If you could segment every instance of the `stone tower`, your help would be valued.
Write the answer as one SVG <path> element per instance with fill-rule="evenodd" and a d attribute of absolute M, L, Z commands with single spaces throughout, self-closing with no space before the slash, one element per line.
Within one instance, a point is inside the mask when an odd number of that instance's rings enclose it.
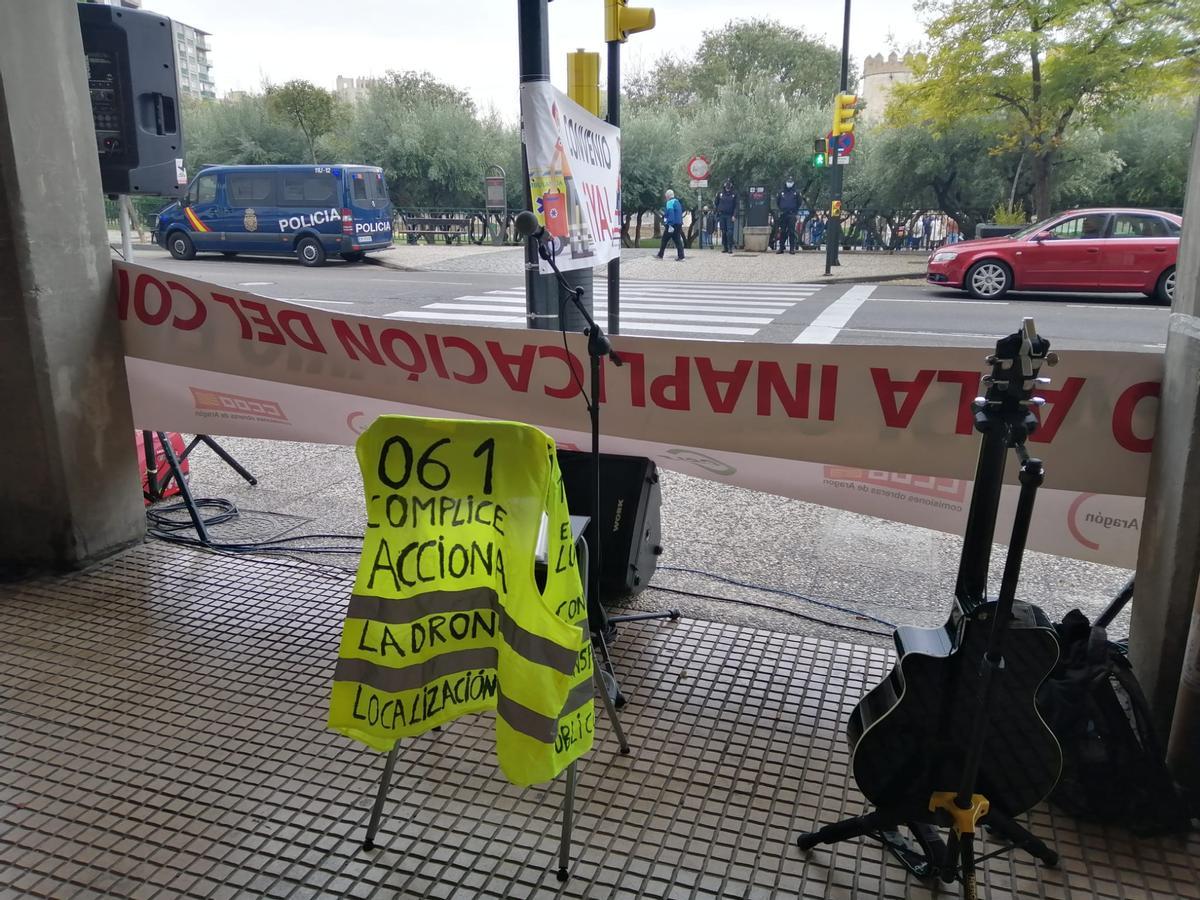
<path fill-rule="evenodd" d="M 910 82 L 912 78 L 912 65 L 917 58 L 909 52 L 900 58 L 894 50 L 885 58 L 881 53 L 866 57 L 864 61 L 861 94 L 865 109 L 861 116 L 865 123 L 876 124 L 882 122 L 894 85 Z"/>

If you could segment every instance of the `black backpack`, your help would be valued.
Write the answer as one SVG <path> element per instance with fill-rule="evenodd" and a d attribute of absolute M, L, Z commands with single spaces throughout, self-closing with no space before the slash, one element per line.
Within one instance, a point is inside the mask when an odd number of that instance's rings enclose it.
<path fill-rule="evenodd" d="M 1038 691 L 1039 711 L 1057 737 L 1063 752 L 1062 776 L 1048 800 L 1076 818 L 1126 827 L 1139 836 L 1187 832 L 1191 827 L 1189 812 L 1164 762 L 1164 753 L 1153 728 L 1148 706 L 1122 647 L 1109 641 L 1103 627 L 1091 624 L 1082 612 L 1073 609 L 1055 629 L 1060 643 L 1060 661 Z"/>

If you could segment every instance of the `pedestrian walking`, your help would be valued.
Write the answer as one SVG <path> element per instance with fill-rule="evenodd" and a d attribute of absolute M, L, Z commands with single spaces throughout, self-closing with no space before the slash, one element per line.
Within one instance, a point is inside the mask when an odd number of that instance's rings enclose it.
<path fill-rule="evenodd" d="M 733 182 L 728 179 L 724 183 L 722 191 L 718 195 L 716 201 L 716 211 L 722 234 L 722 253 L 733 253 L 734 238 L 733 232 L 738 212 L 738 196 L 734 189 Z"/>
<path fill-rule="evenodd" d="M 675 197 L 673 190 L 669 189 L 664 192 L 664 209 L 663 213 L 664 229 L 660 249 L 657 255 L 657 259 L 663 259 L 665 251 L 669 242 L 673 242 L 677 251 L 677 261 L 681 261 L 685 258 L 682 231 L 683 213 L 681 204 Z"/>
<path fill-rule="evenodd" d="M 796 219 L 800 204 L 800 196 L 795 187 L 795 179 L 790 175 L 786 177 L 784 190 L 780 191 L 777 197 L 779 235 L 776 247 L 776 254 L 783 254 L 786 244 L 789 254 L 795 254 L 797 241 L 796 226 Z"/>

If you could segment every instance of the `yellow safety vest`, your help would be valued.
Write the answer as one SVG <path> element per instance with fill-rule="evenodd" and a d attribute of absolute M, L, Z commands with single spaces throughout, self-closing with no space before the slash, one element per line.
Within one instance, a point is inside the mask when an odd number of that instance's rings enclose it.
<path fill-rule="evenodd" d="M 594 725 L 591 642 L 565 497 L 553 440 L 535 427 L 509 422 L 444 420 L 383 415 L 358 438 L 356 451 L 364 482 L 368 522 L 363 551 L 344 627 L 332 691 L 329 726 L 378 750 L 390 751 L 399 738 L 416 736 L 467 713 L 496 710 L 496 753 L 504 774 L 518 786 L 548 781 L 592 746 Z M 547 518 L 547 563 L 544 589 L 535 582 L 535 554 L 543 513 Z"/>

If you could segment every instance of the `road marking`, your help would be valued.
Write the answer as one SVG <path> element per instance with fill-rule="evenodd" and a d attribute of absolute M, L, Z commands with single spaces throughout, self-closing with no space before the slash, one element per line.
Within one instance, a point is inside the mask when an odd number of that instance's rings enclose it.
<path fill-rule="evenodd" d="M 1165 349 L 1165 343 L 1148 343 L 1141 346 L 1148 348 L 1161 349 Z"/>
<path fill-rule="evenodd" d="M 249 281 L 245 282 L 236 283 L 240 286 L 267 286 L 275 284 L 275 282 L 265 281 Z"/>
<path fill-rule="evenodd" d="M 874 289 L 873 285 L 853 285 L 844 294 L 818 315 L 816 319 L 802 331 L 793 343 L 801 343 L 830 344 L 858 309 L 870 296 Z"/>
<path fill-rule="evenodd" d="M 919 303 L 951 303 L 955 305 L 970 305 L 1003 306 L 1009 305 L 1011 301 L 994 301 L 962 300 L 955 298 L 932 299 L 928 298 L 897 298 L 871 297 L 869 302 L 896 302 Z"/>
<path fill-rule="evenodd" d="M 316 304 L 325 305 L 336 305 L 340 306 L 355 305 L 360 301 L 317 300 L 315 299 L 297 298 L 273 298 L 285 302 L 303 305 L 312 305 Z"/>
<path fill-rule="evenodd" d="M 623 293 L 621 299 L 623 307 L 626 300 L 636 302 L 648 303 L 652 301 L 654 305 L 667 310 L 681 309 L 689 306 L 698 310 L 711 306 L 719 306 L 728 307 L 732 301 L 719 299 L 672 297 L 668 298 L 655 294 L 635 294 Z M 776 310 L 780 313 L 785 312 L 804 298 L 797 298 L 793 300 L 765 298 L 746 299 L 745 306 L 739 303 L 737 308 L 749 310 L 756 308 Z M 485 295 L 467 295 L 455 298 L 456 300 L 481 301 L 513 301 L 524 302 L 525 296 L 523 291 L 492 291 Z M 596 292 L 596 298 L 607 300 L 605 292 Z"/>
<path fill-rule="evenodd" d="M 995 340 L 996 334 L 961 333 L 951 332 L 911 331 L 884 329 L 852 328 L 843 328 L 844 332 L 892 335 L 951 337 L 983 338 Z"/>
<path fill-rule="evenodd" d="M 1154 309 L 1156 308 L 1148 305 L 1136 306 L 1124 306 L 1104 304 L 1066 304 L 1067 308 L 1101 309 L 1124 310 L 1141 310 Z M 1158 310 L 1164 312 L 1170 312 L 1166 309 L 1158 306 Z"/>
<path fill-rule="evenodd" d="M 622 309 L 658 310 L 665 314 L 673 315 L 680 312 L 694 312 L 699 313 L 722 312 L 741 314 L 779 315 L 788 311 L 789 307 L 785 306 L 739 305 L 703 305 L 699 304 L 648 302 L 641 299 L 630 302 L 623 301 L 620 305 Z M 455 297 L 454 300 L 469 303 L 488 303 L 498 308 L 508 305 L 525 306 L 525 297 L 467 296 Z M 595 299 L 594 308 L 601 309 L 607 308 L 607 301 L 602 296 Z M 452 304 L 448 304 L 443 308 L 452 308 Z"/>
<path fill-rule="evenodd" d="M 448 313 L 413 311 L 398 311 L 384 316 L 385 318 L 421 321 L 450 321 L 501 324 L 525 325 L 527 321 L 525 316 L 484 315 L 479 314 L 463 315 Z M 690 333 L 752 335 L 757 334 L 759 328 L 744 328 L 729 326 L 697 325 L 690 324 L 685 327 L 667 323 L 658 323 L 630 323 L 629 331 L 661 331 Z M 605 317 L 601 317 L 601 324 L 606 326 Z"/>
<path fill-rule="evenodd" d="M 742 316 L 723 316 L 684 314 L 672 311 L 671 320 L 683 322 L 710 322 L 736 324 L 770 324 L 774 319 Z M 455 303 L 438 303 L 426 304 L 422 309 L 445 310 L 461 309 L 470 311 L 489 312 L 495 311 L 496 307 L 484 304 L 463 304 Z M 622 317 L 633 319 L 658 319 L 662 317 L 660 313 L 640 311 L 629 311 L 622 309 Z"/>

